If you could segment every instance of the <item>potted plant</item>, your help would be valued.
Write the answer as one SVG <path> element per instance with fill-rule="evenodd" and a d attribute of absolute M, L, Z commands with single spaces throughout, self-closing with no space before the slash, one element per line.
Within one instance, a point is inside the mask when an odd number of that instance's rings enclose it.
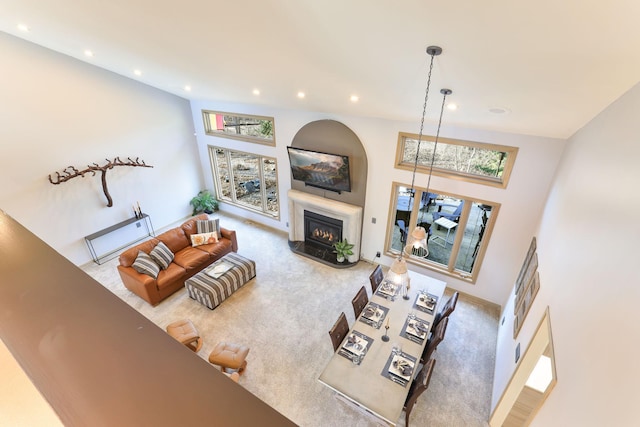
<path fill-rule="evenodd" d="M 193 197 L 190 202 L 193 207 L 193 211 L 192 215 L 196 216 L 195 215 L 201 212 L 204 212 L 208 214 L 212 213 L 218 210 L 218 201 L 214 197 L 209 191 L 205 189 L 200 191 L 197 196 Z"/>
<path fill-rule="evenodd" d="M 333 252 L 337 254 L 337 262 L 344 262 L 345 258 L 350 255 L 353 255 L 353 250 L 354 244 L 349 244 L 346 238 L 341 241 L 339 241 L 333 244 L 334 250 Z"/>

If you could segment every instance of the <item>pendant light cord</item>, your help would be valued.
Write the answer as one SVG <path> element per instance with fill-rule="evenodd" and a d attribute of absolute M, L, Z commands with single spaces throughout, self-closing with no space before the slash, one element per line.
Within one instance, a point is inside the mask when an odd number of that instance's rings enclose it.
<path fill-rule="evenodd" d="M 426 110 L 430 86 L 435 53 L 432 52 L 430 55 L 431 57 L 425 94 L 423 106 L 423 110 L 421 120 L 419 135 L 414 163 L 413 173 L 411 187 L 411 191 L 410 198 L 414 197 L 415 190 L 414 189 L 415 179 L 419 157 L 419 153 L 423 135 L 424 123 L 426 114 Z"/>
<path fill-rule="evenodd" d="M 443 114 L 444 109 L 446 101 L 446 97 L 453 92 L 449 89 L 441 89 L 441 92 L 443 95 L 440 114 L 437 129 L 436 135 L 434 143 L 434 148 L 430 165 L 429 174 L 426 190 L 426 194 L 429 191 L 435 157 L 439 136 L 442 122 Z"/>

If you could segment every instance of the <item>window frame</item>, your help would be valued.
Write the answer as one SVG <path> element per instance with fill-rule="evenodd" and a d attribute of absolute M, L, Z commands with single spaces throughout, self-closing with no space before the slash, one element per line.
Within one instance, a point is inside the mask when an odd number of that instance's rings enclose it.
<path fill-rule="evenodd" d="M 518 147 L 514 147 L 495 144 L 484 143 L 448 138 L 438 137 L 438 145 L 443 144 L 461 146 L 503 152 L 507 152 L 507 157 L 503 168 L 502 177 L 498 178 L 478 175 L 437 167 L 434 164 L 432 174 L 435 175 L 465 181 L 500 188 L 506 188 L 517 157 Z M 415 164 L 415 157 L 411 162 L 403 161 L 406 139 L 418 140 L 420 135 L 404 132 L 399 132 L 395 163 L 395 168 L 413 171 Z M 426 165 L 418 163 L 416 171 L 423 173 L 429 174 L 430 168 L 430 163 Z M 423 135 L 422 141 L 435 142 L 435 136 Z M 429 163 L 431 158 L 429 154 Z"/>
<path fill-rule="evenodd" d="M 205 134 L 211 136 L 216 136 L 253 143 L 257 143 L 270 146 L 276 146 L 275 121 L 273 117 L 239 113 L 226 112 L 210 110 L 202 110 L 202 114 Z M 217 130 L 211 123 L 211 115 L 215 115 L 232 116 L 240 118 L 244 118 L 255 119 L 261 121 L 267 121 L 271 122 L 272 132 L 272 138 L 267 138 L 257 137 L 249 135 L 243 135 L 234 133 L 230 133 L 223 130 Z"/>
<path fill-rule="evenodd" d="M 451 249 L 449 260 L 447 266 L 420 257 L 403 255 L 406 262 L 462 280 L 471 284 L 475 284 L 483 263 L 484 259 L 499 212 L 501 204 L 499 203 L 469 196 L 462 195 L 430 188 L 428 193 L 435 193 L 463 200 L 464 204 L 458 224 L 459 229 L 464 229 L 469 219 L 471 208 L 473 203 L 483 204 L 492 206 L 491 214 L 488 218 L 485 230 L 483 234 L 481 243 L 475 258 L 472 269 L 469 273 L 456 269 L 456 263 L 462 244 L 464 233 L 456 233 Z M 393 181 L 391 188 L 388 219 L 385 241 L 385 255 L 395 258 L 401 255 L 402 250 L 393 249 L 392 245 L 395 228 L 398 193 L 400 187 L 411 188 L 409 184 Z M 407 229 L 412 231 L 416 226 L 419 214 L 420 197 L 414 197 Z M 415 193 L 428 191 L 426 188 L 414 186 Z M 429 245 L 434 244 L 429 241 Z"/>
<path fill-rule="evenodd" d="M 208 151 L 216 198 L 220 201 L 245 210 L 263 215 L 269 218 L 279 220 L 281 213 L 278 176 L 277 158 L 256 153 L 218 146 L 208 145 Z M 261 202 L 262 209 L 254 208 L 250 205 L 239 203 L 237 200 L 235 191 L 230 191 L 231 198 L 221 198 L 220 195 L 223 194 L 222 184 L 220 180 L 221 175 L 216 158 L 216 150 L 224 150 L 226 159 L 229 170 L 233 169 L 230 155 L 231 151 L 245 155 L 249 155 L 256 156 L 260 165 L 259 170 L 259 176 L 262 183 L 266 182 L 264 175 L 264 161 L 267 160 L 273 161 L 275 166 L 274 174 L 276 182 L 276 186 L 277 214 L 275 215 L 269 212 L 267 208 L 267 188 L 264 184 L 260 186 Z M 233 172 L 229 172 L 229 177 L 231 189 L 235 188 Z"/>

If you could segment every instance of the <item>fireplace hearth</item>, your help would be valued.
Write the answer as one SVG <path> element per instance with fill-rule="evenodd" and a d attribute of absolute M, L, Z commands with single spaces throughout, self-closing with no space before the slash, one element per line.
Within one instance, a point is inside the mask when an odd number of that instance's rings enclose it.
<path fill-rule="evenodd" d="M 344 268 L 353 266 L 359 261 L 362 220 L 362 207 L 344 203 L 295 190 L 289 190 L 289 245 L 292 251 L 298 254 L 337 268 Z M 354 245 L 353 251 L 355 253 L 342 263 L 337 263 L 337 256 L 333 248 L 333 243 L 346 239 Z"/>

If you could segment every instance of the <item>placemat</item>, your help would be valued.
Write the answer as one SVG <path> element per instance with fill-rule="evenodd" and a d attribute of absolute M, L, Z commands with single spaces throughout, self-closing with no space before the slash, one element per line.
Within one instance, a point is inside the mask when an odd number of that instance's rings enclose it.
<path fill-rule="evenodd" d="M 425 330 L 428 331 L 430 322 L 417 318 L 415 319 L 407 318 L 401 332 L 400 336 L 419 344 L 422 344 L 427 337 L 429 332 L 425 332 L 423 336 L 421 337 L 416 334 L 416 331 L 409 325 L 415 322 L 419 323 L 424 326 Z"/>
<path fill-rule="evenodd" d="M 435 309 L 437 306 L 438 297 L 434 295 L 430 294 L 426 294 L 430 298 L 433 300 L 433 306 L 429 309 L 430 304 L 428 304 L 424 299 L 426 295 L 419 292 L 416 296 L 413 307 L 423 312 L 430 314 L 434 314 Z"/>
<path fill-rule="evenodd" d="M 357 331 L 352 331 L 347 337 L 342 345 L 338 351 L 338 354 L 348 359 L 353 361 L 354 355 L 360 357 L 360 361 L 358 364 L 363 360 L 371 346 L 374 341 L 374 339 L 368 336 Z M 359 350 L 350 349 L 349 340 L 349 335 L 355 335 L 359 341 L 365 341 L 366 343 L 362 349 L 358 351 Z"/>
<path fill-rule="evenodd" d="M 413 374 L 417 366 L 417 359 L 406 353 L 402 352 L 397 355 L 391 353 L 381 373 L 381 375 L 398 384 L 404 387 L 411 383 L 411 379 L 413 378 Z M 413 365 L 411 372 L 408 376 L 402 376 L 391 372 L 390 368 L 394 359 L 399 357 L 405 359 L 411 362 Z"/>
<path fill-rule="evenodd" d="M 360 321 L 369 325 L 375 328 L 375 329 L 379 329 L 382 325 L 383 321 L 386 317 L 389 310 L 388 308 L 370 301 L 369 303 L 363 310 L 359 319 Z M 372 307 L 382 312 L 379 318 L 374 316 L 374 320 L 365 316 L 368 307 Z"/>
<path fill-rule="evenodd" d="M 394 301 L 398 290 L 398 287 L 390 282 L 384 281 L 377 287 L 376 295 L 389 300 Z"/>

